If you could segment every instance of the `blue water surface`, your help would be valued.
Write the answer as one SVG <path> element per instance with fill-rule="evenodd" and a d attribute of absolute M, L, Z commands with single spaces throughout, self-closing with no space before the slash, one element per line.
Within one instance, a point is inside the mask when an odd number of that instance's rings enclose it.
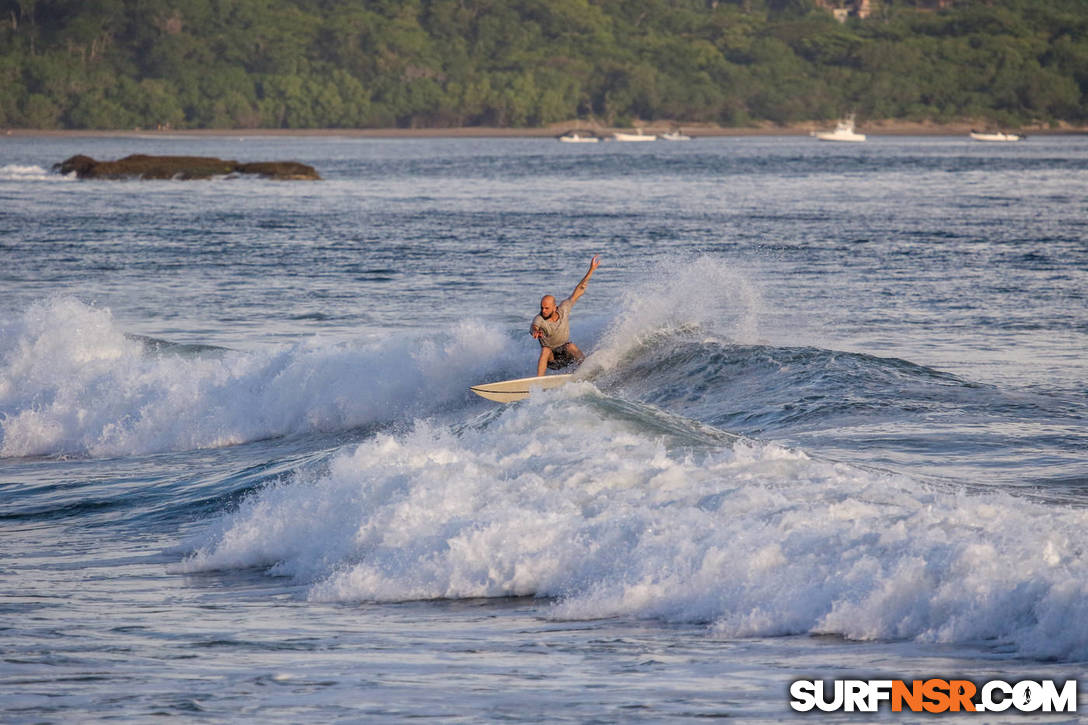
<path fill-rule="evenodd" d="M 649 722 L 725 717 L 768 723 L 792 717 L 786 691 L 795 678 L 965 676 L 976 680 L 1080 677 L 1088 660 L 1088 138 L 1046 135 L 1007 145 L 951 137 L 872 137 L 864 144 L 828 145 L 807 137 L 700 138 L 688 143 L 564 145 L 549 139 L 371 139 L 347 137 L 148 136 L 3 138 L 0 142 L 0 706 L 4 722 L 143 721 L 165 715 L 196 721 L 327 722 L 437 718 L 443 721 Z M 569 295 L 596 253 L 603 261 L 573 313 L 574 338 L 589 354 L 573 385 L 501 407 L 471 395 L 470 384 L 534 374 L 537 348 L 527 329 L 542 294 Z M 76 152 L 107 160 L 138 152 L 304 162 L 324 180 L 80 181 L 49 170 Z"/>

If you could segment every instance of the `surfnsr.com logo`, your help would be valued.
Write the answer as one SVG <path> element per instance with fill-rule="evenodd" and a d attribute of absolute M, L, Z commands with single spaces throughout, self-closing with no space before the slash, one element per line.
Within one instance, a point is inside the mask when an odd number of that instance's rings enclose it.
<path fill-rule="evenodd" d="M 1077 712 L 1077 679 L 1066 680 L 1060 687 L 1052 680 L 1025 680 L 1013 683 L 997 680 L 988 681 L 979 686 L 970 680 L 932 678 L 925 680 L 836 680 L 826 683 L 821 680 L 796 680 L 789 687 L 791 709 L 801 712 L 818 711 L 875 712 L 886 704 L 893 713 L 902 711 L 935 713 L 958 712 L 1003 712 L 1009 710 L 1024 712 Z"/>

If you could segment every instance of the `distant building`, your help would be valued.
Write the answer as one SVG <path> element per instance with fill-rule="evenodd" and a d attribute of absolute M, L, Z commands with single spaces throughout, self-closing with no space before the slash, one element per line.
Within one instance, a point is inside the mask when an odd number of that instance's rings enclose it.
<path fill-rule="evenodd" d="M 872 4 L 871 0 L 814 0 L 815 4 L 819 7 L 829 10 L 839 22 L 844 22 L 849 17 L 857 17 L 861 19 L 868 18 L 872 12 Z"/>
<path fill-rule="evenodd" d="M 856 17 L 862 19 L 870 17 L 877 5 L 882 4 L 882 0 L 813 0 L 814 4 L 831 12 L 836 19 L 843 23 L 848 17 Z M 954 0 L 914 0 L 903 5 L 908 5 L 919 11 L 928 11 L 941 10 L 952 7 Z M 883 0 L 883 4 L 888 5 L 897 4 L 892 0 Z"/>

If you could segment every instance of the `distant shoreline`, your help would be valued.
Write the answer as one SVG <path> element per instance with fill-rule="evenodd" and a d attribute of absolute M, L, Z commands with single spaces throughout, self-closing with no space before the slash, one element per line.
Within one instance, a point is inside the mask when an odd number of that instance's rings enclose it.
<path fill-rule="evenodd" d="M 634 128 L 605 127 L 584 122 L 571 121 L 538 128 L 471 127 L 404 129 L 399 128 L 369 129 L 143 129 L 108 130 L 0 129 L 0 137 L 112 137 L 123 138 L 164 137 L 328 137 L 394 139 L 433 138 L 551 138 L 572 130 L 590 131 L 607 138 L 614 132 L 630 131 Z M 806 122 L 781 126 L 768 123 L 753 127 L 722 127 L 710 124 L 659 122 L 648 122 L 636 127 L 649 134 L 659 134 L 679 128 L 693 137 L 807 136 L 814 131 L 831 129 L 834 122 Z M 858 125 L 857 131 L 877 136 L 957 136 L 994 126 L 982 122 L 939 124 L 928 122 L 892 121 L 868 121 Z M 1075 126 L 1063 123 L 1055 127 L 1027 126 L 1005 129 L 1030 135 L 1088 134 L 1088 126 Z"/>

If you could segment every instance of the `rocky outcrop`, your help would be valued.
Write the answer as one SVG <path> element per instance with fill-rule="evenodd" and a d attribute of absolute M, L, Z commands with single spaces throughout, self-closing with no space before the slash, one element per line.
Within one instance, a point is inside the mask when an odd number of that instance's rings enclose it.
<path fill-rule="evenodd" d="M 205 179 L 215 176 L 227 176 L 233 174 L 250 174 L 272 179 L 291 180 L 320 180 L 320 176 L 313 167 L 296 162 L 264 162 L 246 163 L 209 157 L 132 155 L 115 161 L 99 161 L 84 155 L 76 155 L 53 166 L 54 170 L 66 174 L 75 173 L 80 179 Z"/>

